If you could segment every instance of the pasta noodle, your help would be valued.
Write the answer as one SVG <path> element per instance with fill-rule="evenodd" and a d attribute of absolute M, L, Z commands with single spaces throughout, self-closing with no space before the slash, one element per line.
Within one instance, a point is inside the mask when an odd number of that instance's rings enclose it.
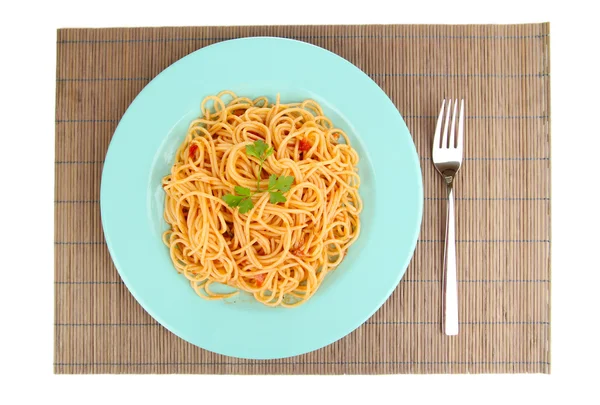
<path fill-rule="evenodd" d="M 177 152 L 170 174 L 164 177 L 162 184 L 166 195 L 164 218 L 171 228 L 162 235 L 176 270 L 187 278 L 197 294 L 206 299 L 222 299 L 237 293 L 219 293 L 210 288 L 215 283 L 225 284 L 250 293 L 261 303 L 271 306 L 295 306 L 306 302 L 317 290 L 328 273 L 336 268 L 346 256 L 349 247 L 359 237 L 362 204 L 358 191 L 360 183 L 357 166 L 359 159 L 346 134 L 325 117 L 319 104 L 312 100 L 283 105 L 278 97 L 273 105 L 264 96 L 253 100 L 225 91 L 215 96 L 206 97 L 201 104 L 201 116 L 190 124 L 186 137 Z M 271 186 L 269 176 L 294 176 L 289 191 L 283 192 L 285 202 L 271 203 L 268 190 Z M 241 188 L 252 190 L 248 202 L 253 207 L 243 214 L 241 208 L 229 206 L 223 198 Z M 261 160 L 247 153 L 247 146 L 262 141 L 273 150 L 261 166 Z"/>

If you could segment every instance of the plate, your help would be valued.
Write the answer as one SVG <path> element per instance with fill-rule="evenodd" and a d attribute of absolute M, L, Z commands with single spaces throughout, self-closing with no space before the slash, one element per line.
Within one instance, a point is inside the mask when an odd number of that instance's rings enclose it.
<path fill-rule="evenodd" d="M 396 288 L 408 265 L 416 245 L 422 217 L 423 191 L 419 159 L 410 134 L 400 114 L 385 93 L 363 72 L 346 60 L 326 50 L 303 42 L 279 38 L 260 37 L 227 41 L 203 48 L 181 59 L 163 71 L 144 88 L 131 104 L 118 125 L 107 152 L 101 182 L 101 211 L 104 233 L 109 251 L 124 283 L 143 308 L 162 325 L 176 335 L 197 346 L 218 353 L 241 358 L 270 359 L 293 356 L 319 349 L 347 335 L 371 317 Z M 226 89 L 251 98 L 266 94 L 272 101 L 279 92 L 283 103 L 312 98 L 319 102 L 336 126 L 346 131 L 360 157 L 361 193 L 364 204 L 361 220 L 361 235 L 339 267 L 327 276 L 319 290 L 307 303 L 295 308 L 271 308 L 254 301 L 252 297 L 244 294 L 226 301 L 207 301 L 197 296 L 186 279 L 175 271 L 161 236 L 167 225 L 163 218 L 164 193 L 160 185 L 162 177 L 168 173 L 191 120 L 199 115 L 202 98 Z"/>

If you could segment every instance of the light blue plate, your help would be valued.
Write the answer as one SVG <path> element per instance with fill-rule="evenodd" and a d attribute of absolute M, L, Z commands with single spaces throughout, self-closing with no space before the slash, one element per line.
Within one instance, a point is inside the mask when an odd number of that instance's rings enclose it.
<path fill-rule="evenodd" d="M 199 50 L 183 58 L 166 69 L 147 85 L 131 104 L 118 125 L 106 156 L 101 183 L 101 215 L 106 241 L 113 260 L 125 284 L 144 309 L 161 324 L 178 336 L 207 350 L 240 358 L 269 359 L 299 355 L 325 346 L 343 337 L 361 325 L 379 308 L 395 289 L 406 269 L 416 246 L 422 216 L 423 194 L 419 160 L 409 132 L 401 116 L 384 92 L 365 74 L 346 60 L 321 48 L 302 42 L 277 38 L 248 38 L 223 42 Z M 361 215 L 362 233 L 339 268 L 327 277 L 318 292 L 305 305 L 290 309 L 265 307 L 246 294 L 228 301 L 206 301 L 196 295 L 185 278 L 175 271 L 161 237 L 167 226 L 163 219 L 164 194 L 160 186 L 162 177 L 170 171 L 175 151 L 184 137 L 190 120 L 199 115 L 201 99 L 226 89 L 248 97 L 266 95 L 273 100 L 279 92 L 284 103 L 311 98 L 317 100 L 336 125 L 347 132 L 361 159 L 359 167 L 362 182 L 360 193 L 364 201 L 364 210 Z"/>

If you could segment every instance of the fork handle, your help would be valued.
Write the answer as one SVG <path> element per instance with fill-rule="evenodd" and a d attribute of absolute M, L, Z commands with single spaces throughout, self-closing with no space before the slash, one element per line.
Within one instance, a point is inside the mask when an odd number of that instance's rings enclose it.
<path fill-rule="evenodd" d="M 457 276 L 455 240 L 455 214 L 454 193 L 451 181 L 448 185 L 446 228 L 444 261 L 443 284 L 443 330 L 446 335 L 457 335 L 459 330 L 458 309 L 458 299 Z"/>

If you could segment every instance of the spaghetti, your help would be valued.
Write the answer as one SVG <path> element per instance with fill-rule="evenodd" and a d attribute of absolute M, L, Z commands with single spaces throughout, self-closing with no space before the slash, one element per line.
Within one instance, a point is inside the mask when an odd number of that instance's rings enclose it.
<path fill-rule="evenodd" d="M 319 104 L 313 100 L 281 105 L 279 98 L 271 105 L 265 96 L 252 100 L 225 90 L 216 96 L 205 97 L 201 105 L 201 116 L 190 124 L 186 137 L 177 152 L 171 171 L 162 181 L 166 196 L 164 217 L 171 228 L 162 235 L 176 270 L 187 278 L 197 294 L 206 299 L 222 299 L 237 293 L 219 293 L 210 288 L 215 283 L 225 284 L 250 293 L 261 303 L 271 306 L 295 306 L 307 301 L 318 289 L 326 275 L 340 264 L 351 245 L 359 237 L 362 204 L 358 191 L 360 183 L 357 166 L 359 159 L 346 134 L 325 117 Z M 270 176 L 293 176 L 293 182 L 280 201 L 272 203 L 269 196 Z M 227 204 L 225 196 L 243 188 L 251 190 L 247 212 Z M 262 140 L 272 150 L 264 162 L 246 153 L 246 146 Z"/>

